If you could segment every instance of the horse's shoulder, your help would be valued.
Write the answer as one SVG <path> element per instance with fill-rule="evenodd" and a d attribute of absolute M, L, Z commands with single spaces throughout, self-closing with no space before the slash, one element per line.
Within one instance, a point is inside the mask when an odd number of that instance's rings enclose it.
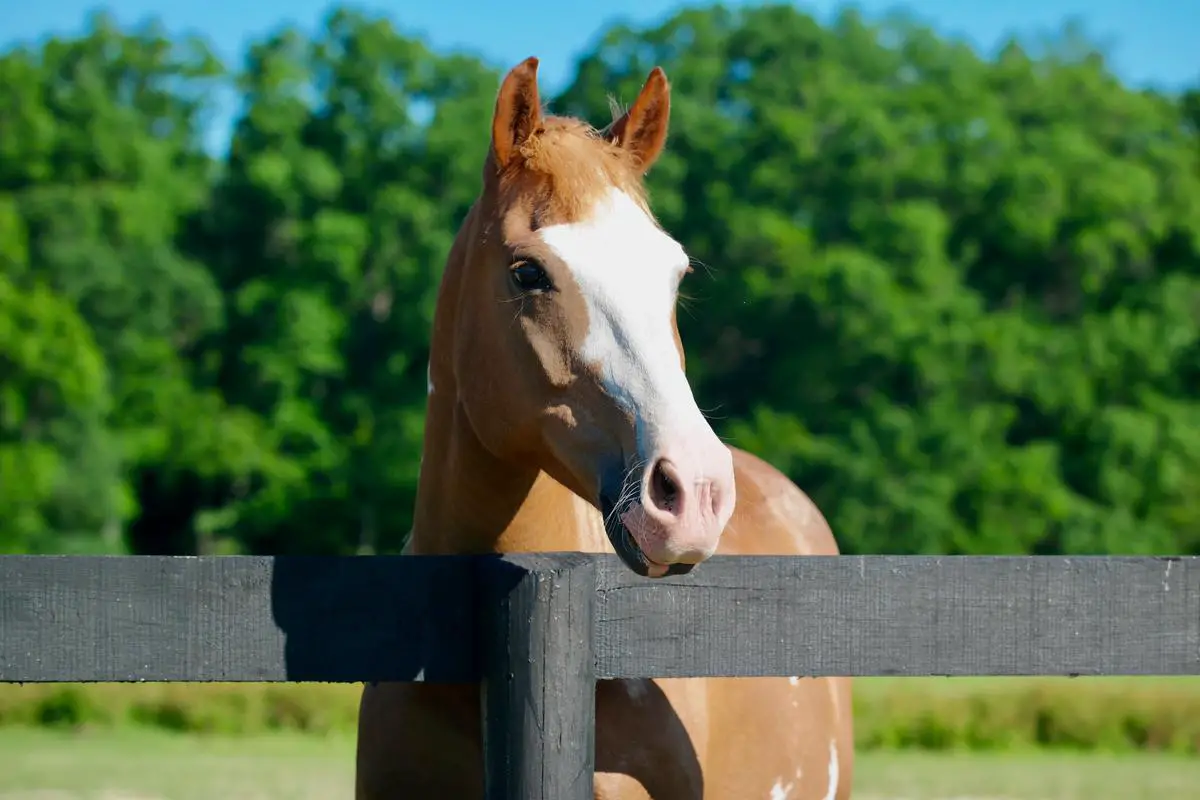
<path fill-rule="evenodd" d="M 737 495 L 737 502 L 733 520 L 727 532 L 730 553 L 830 555 L 838 555 L 839 549 L 827 519 L 811 498 L 786 475 L 768 462 L 749 452 L 732 447 Z"/>

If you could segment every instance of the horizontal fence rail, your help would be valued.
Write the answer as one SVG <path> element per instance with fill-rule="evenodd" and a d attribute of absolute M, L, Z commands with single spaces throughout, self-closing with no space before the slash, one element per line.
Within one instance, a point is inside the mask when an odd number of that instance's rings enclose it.
<path fill-rule="evenodd" d="M 651 580 L 635 576 L 613 557 L 569 553 L 460 557 L 0 557 L 0 682 L 127 681 L 391 681 L 480 682 L 485 800 L 590 800 L 593 796 L 596 680 L 621 677 L 883 675 L 1200 675 L 1200 559 L 1093 557 L 715 557 L 685 576 Z"/>
<path fill-rule="evenodd" d="M 906 556 L 714 557 L 688 575 L 654 580 L 634 576 L 611 555 L 522 554 L 503 556 L 303 557 L 0 556 L 0 682 L 125 681 L 402 681 L 465 682 L 484 680 L 490 631 L 505 599 L 528 581 L 570 581 L 577 599 L 569 626 L 551 616 L 536 623 L 589 648 L 593 677 L 1028 675 L 1200 675 L 1200 557 L 928 557 Z"/>

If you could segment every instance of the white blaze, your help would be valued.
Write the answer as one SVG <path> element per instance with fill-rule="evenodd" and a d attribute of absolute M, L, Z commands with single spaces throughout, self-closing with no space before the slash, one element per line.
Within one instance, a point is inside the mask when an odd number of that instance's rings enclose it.
<path fill-rule="evenodd" d="M 585 221 L 548 226 L 540 231 L 541 238 L 569 268 L 580 289 L 587 309 L 589 327 L 579 355 L 601 370 L 607 389 L 636 416 L 639 437 L 653 436 L 667 424 L 705 425 L 679 361 L 671 323 L 678 284 L 690 261 L 681 245 L 658 227 L 630 196 L 614 187 Z"/>

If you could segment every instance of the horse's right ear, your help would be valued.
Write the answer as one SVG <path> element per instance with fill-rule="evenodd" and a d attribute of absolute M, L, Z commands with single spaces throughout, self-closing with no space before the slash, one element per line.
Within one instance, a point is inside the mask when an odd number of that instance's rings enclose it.
<path fill-rule="evenodd" d="M 513 68 L 504 78 L 497 97 L 492 126 L 492 150 L 498 168 L 502 170 L 508 165 L 517 149 L 536 131 L 542 120 L 540 100 L 537 83 L 537 72 L 539 60 L 531 56 Z"/>

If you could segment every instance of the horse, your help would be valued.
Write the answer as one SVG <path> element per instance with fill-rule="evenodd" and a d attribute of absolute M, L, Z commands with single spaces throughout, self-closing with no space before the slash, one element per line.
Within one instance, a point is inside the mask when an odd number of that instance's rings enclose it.
<path fill-rule="evenodd" d="M 450 248 L 438 291 L 431 334 L 426 422 L 413 525 L 404 554 L 467 554 L 567 551 L 615 554 L 624 565 L 647 580 L 687 572 L 714 554 L 833 555 L 839 552 L 828 522 L 806 494 L 772 465 L 719 439 L 693 397 L 676 320 L 676 300 L 692 260 L 652 215 L 643 178 L 665 148 L 670 112 L 670 83 L 660 66 L 650 72 L 632 106 L 599 131 L 581 119 L 544 113 L 537 80 L 538 59 L 532 56 L 506 73 L 496 98 L 481 187 Z M 846 678 L 753 678 L 597 680 L 594 797 L 598 800 L 846 800 L 850 795 L 853 761 L 850 684 Z M 356 800 L 460 800 L 484 795 L 479 686 L 413 683 L 366 683 L 360 699 L 355 786 Z"/>

